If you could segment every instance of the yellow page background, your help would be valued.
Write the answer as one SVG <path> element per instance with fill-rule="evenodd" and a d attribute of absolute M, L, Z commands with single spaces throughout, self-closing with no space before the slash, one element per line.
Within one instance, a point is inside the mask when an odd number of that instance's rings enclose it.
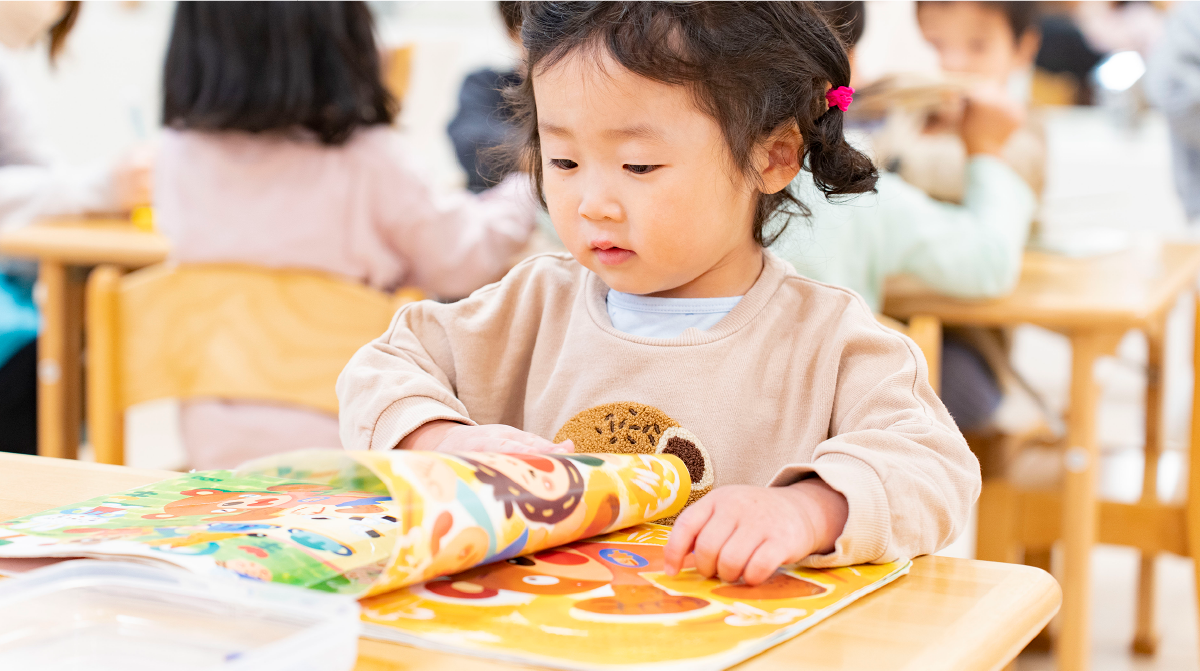
<path fill-rule="evenodd" d="M 692 569 L 670 578 L 661 572 L 661 550 L 667 539 L 670 527 L 647 524 L 522 558 L 490 565 L 362 600 L 365 635 L 437 649 L 567 669 L 723 669 L 798 634 L 856 599 L 909 571 L 910 562 L 819 570 L 805 569 L 781 570 L 764 585 L 753 588 L 703 578 Z"/>

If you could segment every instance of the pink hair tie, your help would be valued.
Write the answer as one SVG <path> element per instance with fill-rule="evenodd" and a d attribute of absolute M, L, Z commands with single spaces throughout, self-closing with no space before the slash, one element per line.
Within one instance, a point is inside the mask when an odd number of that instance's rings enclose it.
<path fill-rule="evenodd" d="M 844 112 L 847 110 L 853 99 L 854 88 L 845 86 L 841 86 L 833 88 L 826 92 L 825 97 L 830 108 L 835 107 Z"/>

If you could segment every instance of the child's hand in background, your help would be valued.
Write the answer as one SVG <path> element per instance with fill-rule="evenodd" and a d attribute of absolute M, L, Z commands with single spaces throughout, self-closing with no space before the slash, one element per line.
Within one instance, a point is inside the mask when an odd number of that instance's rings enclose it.
<path fill-rule="evenodd" d="M 1011 135 L 1022 124 L 1023 112 L 1003 94 L 985 90 L 978 90 L 967 96 L 960 133 L 968 154 L 973 155 L 985 154 L 1000 156 Z"/>
<path fill-rule="evenodd" d="M 452 453 L 474 452 L 535 453 L 570 453 L 575 450 L 571 440 L 557 444 L 531 433 L 501 424 L 472 426 L 445 420 L 436 420 L 423 425 L 401 440 L 397 448 L 402 449 L 433 451 Z"/>
<path fill-rule="evenodd" d="M 665 571 L 670 575 L 678 574 L 688 553 L 693 552 L 696 570 L 706 577 L 717 577 L 726 582 L 736 582 L 739 578 L 749 585 L 756 585 L 768 579 L 780 565 L 797 562 L 814 553 L 825 554 L 833 551 L 836 539 L 841 535 L 848 513 L 848 506 L 845 497 L 819 479 L 808 479 L 786 487 L 764 487 L 733 485 L 718 488 L 694 503 L 678 517 L 664 552 Z"/>
<path fill-rule="evenodd" d="M 114 167 L 113 176 L 113 186 L 118 206 L 121 211 L 128 212 L 137 207 L 151 204 L 153 197 L 153 181 L 154 149 L 147 145 L 137 147 L 125 154 Z"/>

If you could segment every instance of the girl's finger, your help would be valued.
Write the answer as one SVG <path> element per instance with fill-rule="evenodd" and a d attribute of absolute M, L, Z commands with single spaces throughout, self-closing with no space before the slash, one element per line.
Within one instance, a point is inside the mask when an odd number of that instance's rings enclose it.
<path fill-rule="evenodd" d="M 667 544 L 664 549 L 664 571 L 671 576 L 678 574 L 688 553 L 692 551 L 695 539 L 709 519 L 714 509 L 711 503 L 702 498 L 679 515 L 670 533 Z"/>
<path fill-rule="evenodd" d="M 767 539 L 757 547 L 747 563 L 742 573 L 742 579 L 747 585 L 755 586 L 769 579 L 780 566 L 786 558 L 786 551 L 779 542 Z"/>
<path fill-rule="evenodd" d="M 737 517 L 732 515 L 724 515 L 714 512 L 696 538 L 694 543 L 693 554 L 696 570 L 703 575 L 710 578 L 716 576 L 717 570 L 717 560 L 722 548 L 733 535 L 737 527 Z"/>
<path fill-rule="evenodd" d="M 765 541 L 765 536 L 761 533 L 743 526 L 738 529 L 722 547 L 718 556 L 716 566 L 717 575 L 724 582 L 732 583 L 743 577 L 743 573 L 752 555 Z"/>

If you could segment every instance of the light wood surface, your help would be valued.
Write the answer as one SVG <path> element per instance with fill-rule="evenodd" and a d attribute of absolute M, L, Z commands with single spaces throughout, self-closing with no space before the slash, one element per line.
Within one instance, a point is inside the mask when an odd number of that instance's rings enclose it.
<path fill-rule="evenodd" d="M 898 278 L 888 284 L 884 313 L 900 319 L 922 314 L 940 319 L 945 325 L 1008 326 L 1029 323 L 1058 331 L 1069 337 L 1072 348 L 1072 376 L 1062 483 L 1058 492 L 1025 492 L 1005 480 L 1002 474 L 986 474 L 979 504 L 978 558 L 1001 561 L 1017 561 L 1023 548 L 1029 556 L 1041 557 L 1050 545 L 1061 540 L 1064 601 L 1057 650 L 1060 670 L 1079 671 L 1089 668 L 1090 550 L 1097 540 L 1135 546 L 1142 551 L 1134 649 L 1152 653 L 1157 642 L 1153 612 L 1153 555 L 1164 551 L 1188 554 L 1200 562 L 1200 542 L 1195 541 L 1200 525 L 1200 489 L 1195 468 L 1191 471 L 1187 506 L 1168 505 L 1157 501 L 1154 473 L 1160 453 L 1165 319 L 1182 294 L 1192 290 L 1200 270 L 1200 245 L 1170 244 L 1093 258 L 1076 259 L 1033 252 L 1026 253 L 1020 281 L 1011 296 L 993 300 L 967 301 L 937 295 L 910 278 Z M 1130 328 L 1145 331 L 1151 348 L 1148 372 L 1145 494 L 1137 504 L 1098 502 L 1096 482 L 1099 454 L 1096 432 L 1097 386 L 1092 372 L 1097 358 L 1113 354 L 1121 338 Z M 1200 430 L 1193 421 L 1193 446 L 1200 444 Z M 1196 379 L 1200 379 L 1200 358 L 1194 360 Z"/>
<path fill-rule="evenodd" d="M 38 345 L 38 452 L 46 456 L 74 458 L 78 447 L 82 414 L 82 358 L 83 290 L 88 271 L 95 265 L 107 263 L 129 268 L 137 268 L 163 261 L 169 252 L 165 236 L 137 230 L 126 218 L 77 218 L 46 219 L 30 226 L 0 233 L 0 255 L 39 260 L 40 310 L 44 321 Z"/>
<path fill-rule="evenodd" d="M 1093 258 L 1080 259 L 1036 252 L 1026 252 L 1018 285 L 1010 296 L 989 300 L 963 300 L 937 294 L 910 277 L 895 277 L 887 283 L 883 313 L 903 320 L 918 314 L 934 316 L 947 325 L 1003 326 L 1021 323 L 1031 323 L 1054 329 L 1100 328 L 1105 330 L 1139 328 L 1172 306 L 1179 294 L 1189 288 L 1200 271 L 1200 245 L 1168 244 L 1162 246 L 1160 255 L 1130 251 Z"/>
<path fill-rule="evenodd" d="M 108 218 L 66 218 L 42 220 L 33 225 L 0 233 L 0 254 L 17 257 L 57 261 L 66 265 L 90 266 L 108 263 L 134 268 L 155 264 L 165 260 L 169 250 L 167 239 L 159 233 L 139 231 L 128 219 Z"/>
<path fill-rule="evenodd" d="M 1057 584 L 1046 572 L 1025 566 L 937 557 L 917 558 L 909 575 L 858 602 L 813 629 L 736 667 L 750 671 L 768 671 L 803 668 L 812 671 L 870 669 L 874 671 L 993 671 L 1003 668 L 1055 613 L 1062 597 Z M 12 518 L 173 477 L 175 473 L 0 453 L 0 519 Z M 360 643 L 357 671 L 510 670 L 524 668 L 363 639 Z"/>

